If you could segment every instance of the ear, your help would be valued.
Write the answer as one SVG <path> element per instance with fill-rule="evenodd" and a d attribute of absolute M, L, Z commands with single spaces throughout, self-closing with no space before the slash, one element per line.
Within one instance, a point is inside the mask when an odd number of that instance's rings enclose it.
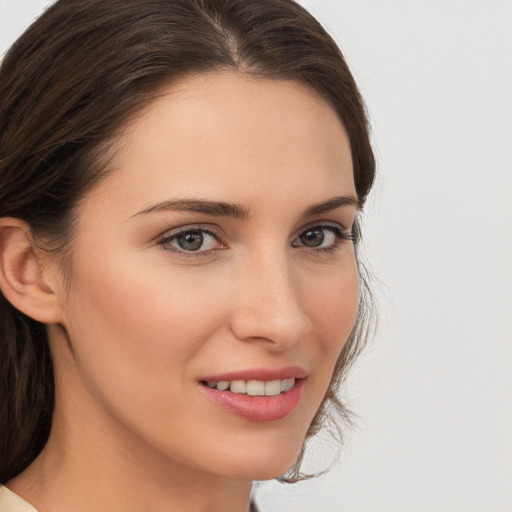
<path fill-rule="evenodd" d="M 51 256 L 36 247 L 29 225 L 20 219 L 8 217 L 0 218 L 0 288 L 7 300 L 16 308 L 33 319 L 47 324 L 60 322 L 60 307 L 57 295 L 53 289 L 47 265 L 42 265 L 43 260 L 48 263 Z"/>

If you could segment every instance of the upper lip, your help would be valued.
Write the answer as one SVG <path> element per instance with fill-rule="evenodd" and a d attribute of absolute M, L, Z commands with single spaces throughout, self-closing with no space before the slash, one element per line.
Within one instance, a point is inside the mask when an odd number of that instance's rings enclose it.
<path fill-rule="evenodd" d="M 273 368 L 253 368 L 213 375 L 204 376 L 200 379 L 201 381 L 212 382 L 229 381 L 242 380 L 247 381 L 252 380 L 265 381 L 269 381 L 296 378 L 294 379 L 302 379 L 307 377 L 308 373 L 305 369 L 295 366 L 287 366 L 289 367 Z"/>

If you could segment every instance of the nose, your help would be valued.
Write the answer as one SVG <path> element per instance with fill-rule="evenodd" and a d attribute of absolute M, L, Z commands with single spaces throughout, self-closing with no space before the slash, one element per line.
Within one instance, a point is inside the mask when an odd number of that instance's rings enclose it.
<path fill-rule="evenodd" d="M 284 256 L 278 260 L 274 257 L 268 258 L 253 258 L 239 269 L 239 278 L 235 280 L 237 284 L 233 294 L 233 307 L 230 321 L 232 333 L 239 339 L 246 341 L 254 341 L 258 340 L 267 342 L 271 348 L 277 351 L 289 348 L 305 337 L 311 329 L 311 321 L 301 302 L 301 288 L 297 271 L 293 269 Z"/>

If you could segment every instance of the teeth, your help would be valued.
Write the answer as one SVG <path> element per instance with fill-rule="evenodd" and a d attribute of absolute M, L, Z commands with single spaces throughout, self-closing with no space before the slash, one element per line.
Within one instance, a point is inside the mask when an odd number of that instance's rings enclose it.
<path fill-rule="evenodd" d="M 295 379 L 293 378 L 286 380 L 286 383 L 284 391 L 288 391 L 289 390 L 293 387 L 295 383 Z"/>
<path fill-rule="evenodd" d="M 248 395 L 256 396 L 260 396 L 265 395 L 265 383 L 262 381 L 247 381 L 246 391 Z"/>
<path fill-rule="evenodd" d="M 276 380 L 274 381 L 270 381 L 265 383 L 264 390 L 264 394 L 267 396 L 275 396 L 280 394 L 281 392 L 281 382 L 280 380 Z"/>
<path fill-rule="evenodd" d="M 289 379 L 286 379 L 270 381 L 258 381 L 254 380 L 246 381 L 241 380 L 229 381 L 221 381 L 217 382 L 213 381 L 208 381 L 206 386 L 224 391 L 229 389 L 232 393 L 243 394 L 247 394 L 251 396 L 275 396 L 287 391 L 294 387 L 295 383 L 294 377 Z"/>
<path fill-rule="evenodd" d="M 236 380 L 238 381 L 231 381 L 230 386 L 230 391 L 234 393 L 241 394 L 245 394 L 247 390 L 246 382 L 241 380 Z"/>
<path fill-rule="evenodd" d="M 217 389 L 218 389 L 223 391 L 228 389 L 230 384 L 228 381 L 221 381 L 216 384 Z"/>

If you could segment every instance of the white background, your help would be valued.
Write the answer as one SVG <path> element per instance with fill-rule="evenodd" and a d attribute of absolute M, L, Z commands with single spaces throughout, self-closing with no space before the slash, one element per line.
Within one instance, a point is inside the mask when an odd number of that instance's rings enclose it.
<path fill-rule="evenodd" d="M 369 107 L 380 174 L 365 216 L 365 254 L 378 281 L 376 287 L 381 306 L 381 323 L 376 339 L 353 370 L 347 386 L 348 403 L 359 415 L 358 429 L 349 433 L 339 462 L 324 478 L 290 487 L 268 482 L 258 489 L 258 500 L 266 512 L 512 512 L 512 31 L 512 2 L 507 0 L 454 1 L 446 0 L 302 0 L 302 4 L 313 12 L 340 44 Z M 4 50 L 48 2 L 40 0 L 0 0 L 0 53 Z M 322 459 L 331 448 L 316 448 L 316 459 Z"/>

